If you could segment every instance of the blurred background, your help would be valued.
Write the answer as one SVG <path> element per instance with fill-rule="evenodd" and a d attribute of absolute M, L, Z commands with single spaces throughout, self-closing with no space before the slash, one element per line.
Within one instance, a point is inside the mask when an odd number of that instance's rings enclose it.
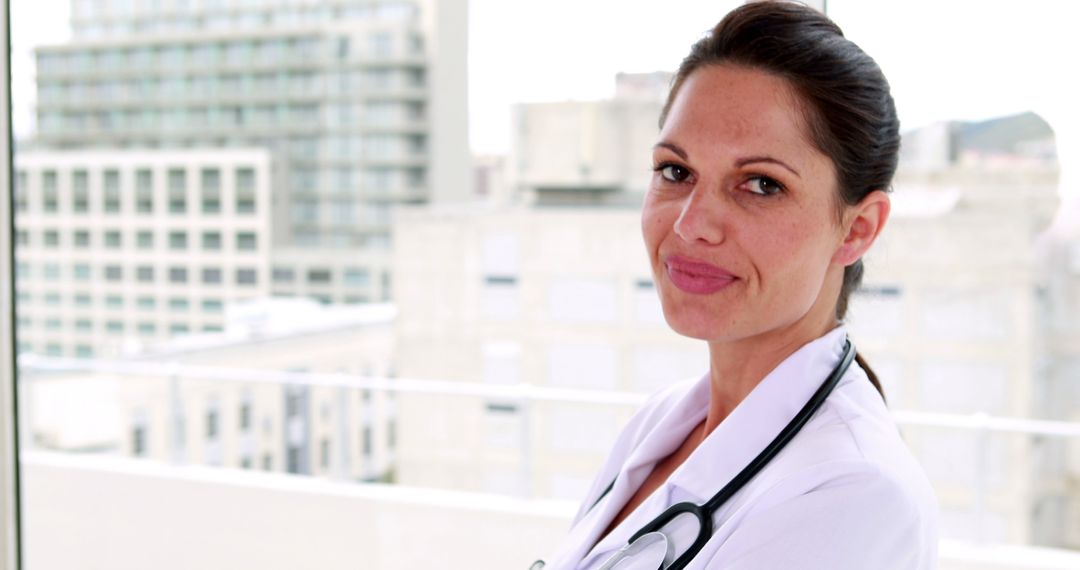
<path fill-rule="evenodd" d="M 694 41 L 739 2 L 670 0 L 661 4 L 590 0 L 513 3 L 494 0 L 40 0 L 10 5 L 14 238 L 24 568 L 29 570 L 159 568 L 525 568 L 556 545 L 622 424 L 652 390 L 708 370 L 706 346 L 673 334 L 664 323 L 639 233 L 639 207 L 651 175 L 650 152 L 671 74 Z M 1077 80 L 1065 58 L 1078 50 L 1067 1 L 1004 2 L 831 0 L 816 3 L 880 64 L 892 84 L 905 134 L 889 226 L 868 260 L 867 277 L 848 314 L 852 337 L 882 379 L 890 408 L 941 499 L 942 569 L 1080 569 L 1080 118 Z"/>

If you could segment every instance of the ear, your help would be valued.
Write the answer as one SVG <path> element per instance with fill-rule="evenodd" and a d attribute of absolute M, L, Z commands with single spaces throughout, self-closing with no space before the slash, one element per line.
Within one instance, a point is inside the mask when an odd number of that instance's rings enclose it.
<path fill-rule="evenodd" d="M 841 245 L 834 254 L 833 262 L 846 267 L 854 263 L 866 253 L 874 242 L 887 222 L 891 209 L 891 203 L 889 197 L 884 191 L 875 190 L 863 198 L 858 204 L 846 208 L 844 216 L 845 237 Z"/>

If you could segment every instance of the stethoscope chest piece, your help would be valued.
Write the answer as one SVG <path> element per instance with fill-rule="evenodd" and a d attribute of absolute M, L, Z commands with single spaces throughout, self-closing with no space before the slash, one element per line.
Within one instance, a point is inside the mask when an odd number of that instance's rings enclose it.
<path fill-rule="evenodd" d="M 623 547 L 597 570 L 659 570 L 674 557 L 673 547 L 669 539 L 662 532 L 650 532 L 643 535 Z"/>

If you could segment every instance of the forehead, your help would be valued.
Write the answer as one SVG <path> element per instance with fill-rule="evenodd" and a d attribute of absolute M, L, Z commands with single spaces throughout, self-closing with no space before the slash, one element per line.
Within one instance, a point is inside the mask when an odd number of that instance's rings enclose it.
<path fill-rule="evenodd" d="M 763 152 L 783 153 L 793 160 L 798 157 L 816 155 L 824 157 L 811 143 L 798 96 L 789 81 L 776 75 L 744 67 L 724 64 L 703 66 L 689 75 L 678 90 L 661 132 L 661 138 L 677 137 L 682 144 L 691 145 L 699 142 L 704 148 L 755 154 Z"/>

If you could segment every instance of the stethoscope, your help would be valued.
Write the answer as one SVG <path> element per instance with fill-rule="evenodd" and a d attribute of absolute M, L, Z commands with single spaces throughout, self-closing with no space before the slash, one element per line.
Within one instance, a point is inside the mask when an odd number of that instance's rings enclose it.
<path fill-rule="evenodd" d="M 798 413 L 772 441 L 769 445 L 708 501 L 700 505 L 689 502 L 682 502 L 671 506 L 636 532 L 621 549 L 605 562 L 598 570 L 680 570 L 686 567 L 701 550 L 712 536 L 713 514 L 745 485 L 787 445 L 820 407 L 848 369 L 855 356 L 855 350 L 850 340 L 845 340 L 844 352 L 839 363 Z M 677 518 L 689 515 L 695 519 L 699 529 L 695 541 L 682 555 L 675 557 L 674 543 L 660 530 Z M 594 503 L 593 508 L 604 498 L 614 485 L 614 480 Z M 530 570 L 544 569 L 545 562 L 538 560 L 530 566 Z"/>

